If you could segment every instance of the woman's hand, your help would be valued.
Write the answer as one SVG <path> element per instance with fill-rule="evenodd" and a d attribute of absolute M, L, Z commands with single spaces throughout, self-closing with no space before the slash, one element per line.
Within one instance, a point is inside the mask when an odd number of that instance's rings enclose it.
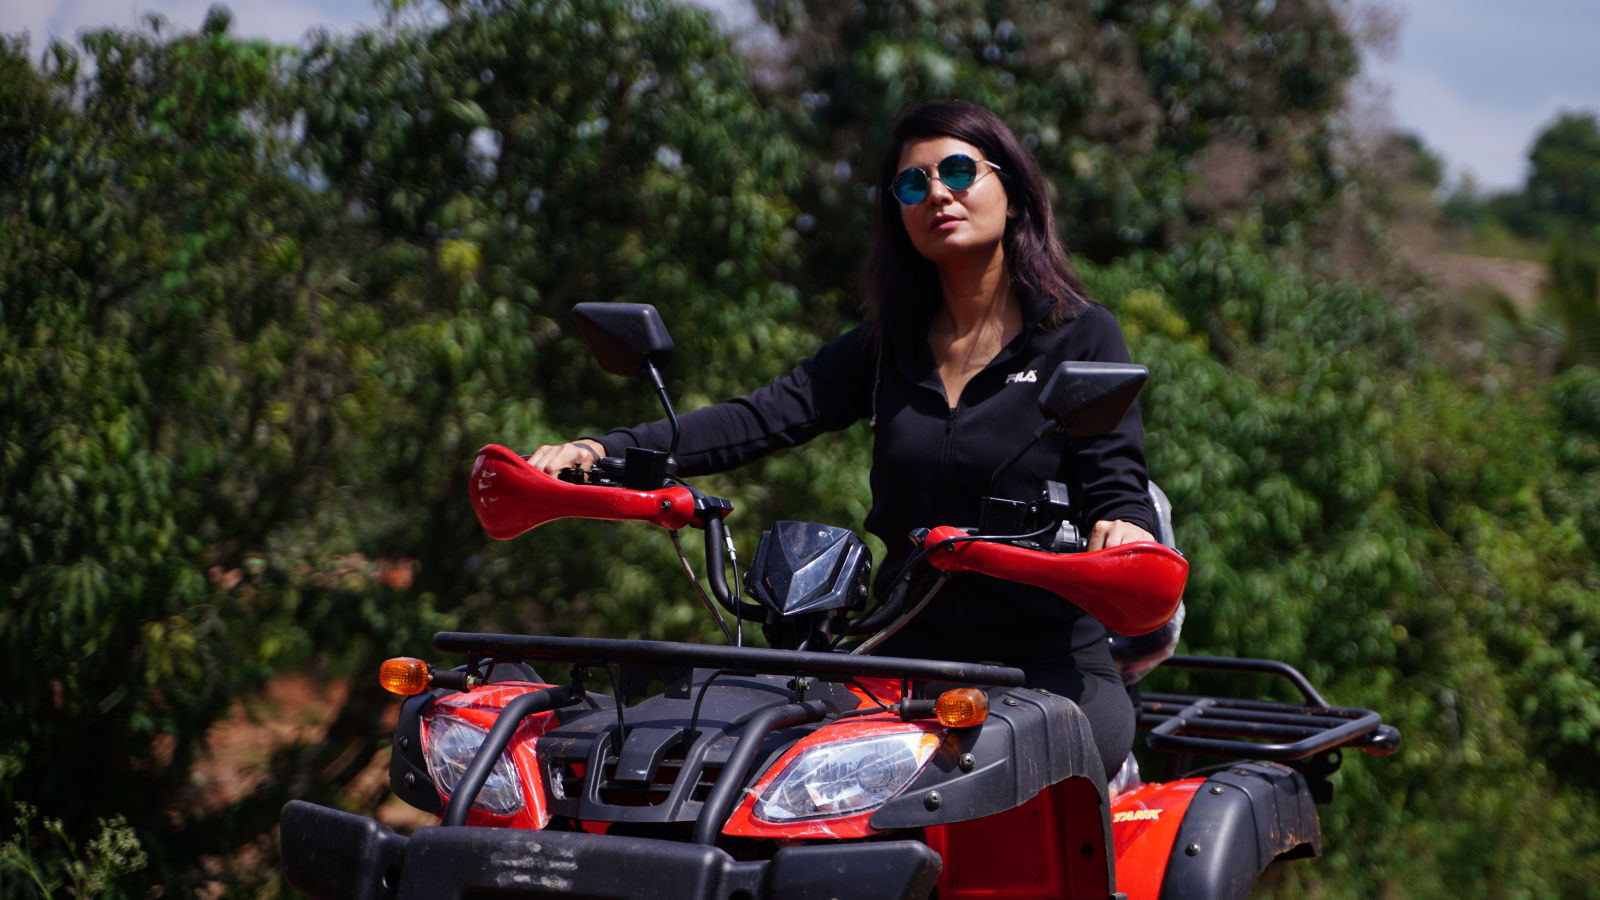
<path fill-rule="evenodd" d="M 1151 534 L 1139 526 L 1121 520 L 1097 521 L 1091 532 L 1087 550 L 1094 551 L 1113 547 L 1132 542 L 1156 540 Z"/>
<path fill-rule="evenodd" d="M 563 469 L 572 468 L 589 469 L 595 461 L 605 454 L 605 449 L 595 441 L 587 439 L 555 445 L 545 445 L 538 448 L 529 459 L 531 465 L 549 475 L 555 476 Z"/>

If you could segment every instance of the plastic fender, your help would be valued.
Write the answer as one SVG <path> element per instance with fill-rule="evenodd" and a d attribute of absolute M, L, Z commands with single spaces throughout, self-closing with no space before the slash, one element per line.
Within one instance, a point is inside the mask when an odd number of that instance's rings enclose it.
<path fill-rule="evenodd" d="M 1037 689 L 1015 689 L 990 695 L 989 717 L 980 726 L 953 730 L 952 739 L 907 789 L 874 813 L 871 825 L 881 830 L 924 827 L 987 817 L 1016 808 L 1053 784 L 1069 779 L 1084 779 L 1094 782 L 1094 789 L 1104 796 L 1103 769 L 1086 715 L 1071 700 Z M 1104 819 L 1107 834 L 1101 843 L 1109 847 L 1109 806 L 1096 817 Z M 928 806 L 929 790 L 939 793 L 937 808 Z M 962 754 L 971 754 L 970 770 L 959 764 Z"/>
<path fill-rule="evenodd" d="M 929 564 L 948 572 L 970 571 L 1049 590 L 1072 602 L 1116 632 L 1132 636 L 1149 633 L 1169 621 L 1180 603 L 1189 567 L 1182 554 L 1155 542 L 1136 542 L 1083 554 L 1056 554 L 988 541 L 960 541 L 937 549 L 928 555 Z M 933 546 L 946 539 L 968 537 L 964 530 L 943 525 L 927 534 L 924 546 Z"/>
<path fill-rule="evenodd" d="M 1112 803 L 1112 837 L 1115 859 L 1117 887 L 1131 900 L 1157 900 L 1180 824 L 1203 779 L 1196 778 L 1161 784 L 1147 784 L 1118 796 Z"/>
<path fill-rule="evenodd" d="M 469 810 L 466 825 L 543 829 L 551 820 L 542 768 L 536 754 L 536 739 L 558 724 L 553 710 L 531 715 L 520 724 L 507 747 L 519 779 L 526 804 L 521 810 L 509 816 L 500 816 L 475 808 Z M 501 682 L 458 693 L 450 694 L 436 699 L 429 712 L 433 714 L 447 711 L 487 732 L 494 724 L 501 710 L 520 693 L 552 687 L 548 685 L 514 682 Z M 425 725 L 422 729 L 424 757 L 428 741 L 428 730 Z M 448 805 L 448 797 L 440 792 L 443 805 Z"/>
<path fill-rule="evenodd" d="M 788 823 L 770 823 L 755 816 L 755 805 L 770 785 L 802 754 L 816 746 L 883 735 L 916 732 L 931 733 L 943 737 L 949 730 L 935 723 L 905 722 L 886 712 L 882 717 L 872 716 L 838 721 L 815 731 L 796 743 L 750 788 L 721 832 L 729 836 L 788 839 L 857 839 L 881 833 L 867 823 L 876 808 L 852 815 L 802 820 Z"/>
<path fill-rule="evenodd" d="M 1259 875 L 1275 860 L 1320 856 L 1320 827 L 1315 807 L 1304 777 L 1294 769 L 1272 762 L 1240 762 L 1206 779 L 1202 788 L 1196 790 L 1173 839 L 1159 896 L 1163 900 L 1242 900 L 1248 896 Z"/>
<path fill-rule="evenodd" d="M 1108 832 L 1098 786 L 1089 778 L 1070 778 L 1046 788 L 1020 806 L 983 818 L 929 827 L 924 832 L 926 841 L 945 863 L 938 884 L 939 900 L 1103 900 L 1111 895 L 1112 864 L 1106 849 Z"/>
<path fill-rule="evenodd" d="M 695 522 L 693 497 L 686 488 L 676 486 L 652 491 L 570 484 L 546 474 L 506 447 L 490 444 L 479 450 L 470 478 L 470 493 L 475 513 L 487 534 L 498 540 L 509 540 L 549 521 L 564 517 L 642 521 L 676 530 Z"/>
<path fill-rule="evenodd" d="M 397 716 L 390 757 L 389 774 L 390 788 L 400 800 L 424 812 L 441 817 L 446 807 L 428 772 L 425 754 L 422 748 L 422 717 L 438 697 L 450 693 L 443 689 L 437 689 L 404 699 Z"/>

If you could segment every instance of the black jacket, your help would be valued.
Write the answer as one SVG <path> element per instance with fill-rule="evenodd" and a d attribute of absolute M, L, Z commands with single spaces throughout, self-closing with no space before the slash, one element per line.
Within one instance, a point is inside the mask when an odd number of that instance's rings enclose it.
<path fill-rule="evenodd" d="M 1035 403 L 1040 388 L 1059 362 L 1068 360 L 1129 361 L 1121 331 L 1108 311 L 1094 303 L 1059 327 L 1044 325 L 1047 303 L 1024 302 L 1024 330 L 966 385 L 956 408 L 950 409 L 923 329 L 888 340 L 881 356 L 863 327 L 851 330 L 754 394 L 684 414 L 678 460 L 680 474 L 693 475 L 727 470 L 776 450 L 869 418 L 873 423 L 872 508 L 864 525 L 889 548 L 876 580 L 884 591 L 912 549 L 905 536 L 917 527 L 978 525 L 979 498 L 985 494 L 1025 500 L 1038 495 L 1046 479 L 1064 482 L 1088 523 L 1119 518 L 1155 532 L 1137 406 L 1113 434 L 1075 441 L 1048 436 L 1013 465 L 991 491 L 989 476 L 1044 420 Z M 1030 663 L 1106 663 L 1103 626 L 1050 592 L 973 575 L 955 577 L 923 612 L 877 652 L 892 655 Z M 629 446 L 667 449 L 671 430 L 664 420 L 630 429 L 615 429 L 600 439 L 610 456 L 621 456 Z"/>

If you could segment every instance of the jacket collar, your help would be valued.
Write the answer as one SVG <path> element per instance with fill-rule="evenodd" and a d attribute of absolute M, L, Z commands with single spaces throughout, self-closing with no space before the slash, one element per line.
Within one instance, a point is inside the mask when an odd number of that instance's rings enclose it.
<path fill-rule="evenodd" d="M 1037 295 L 1034 291 L 1022 292 L 1019 302 L 1022 308 L 1024 327 L 1041 327 L 1056 302 L 1055 298 Z"/>
<path fill-rule="evenodd" d="M 887 348 L 894 365 L 908 382 L 929 388 L 942 394 L 943 388 L 927 339 L 928 317 L 920 317 L 913 322 L 906 316 L 907 325 L 899 327 L 890 326 L 887 331 Z M 985 368 L 1006 362 L 1025 346 L 1034 333 L 1044 328 L 1044 321 L 1054 304 L 1054 300 L 1027 293 L 1020 298 L 1023 316 L 1023 327 L 1020 333 L 997 353 L 996 357 Z"/>

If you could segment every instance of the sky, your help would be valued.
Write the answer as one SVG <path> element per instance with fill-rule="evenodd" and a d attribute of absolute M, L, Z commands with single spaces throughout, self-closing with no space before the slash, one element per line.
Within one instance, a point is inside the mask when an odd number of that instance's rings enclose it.
<path fill-rule="evenodd" d="M 1445 159 L 1451 179 L 1470 173 L 1481 190 L 1519 189 L 1525 177 L 1527 152 L 1538 132 L 1565 110 L 1600 114 L 1600 0 L 1342 0 L 1346 5 L 1377 7 L 1399 17 L 1399 32 L 1388 55 L 1368 52 L 1365 67 L 1373 96 L 1397 126 L 1419 134 L 1430 149 Z M 198 29 L 212 0 L 0 0 L 0 34 L 29 33 L 35 55 L 44 48 L 46 35 L 70 39 L 84 28 L 102 26 L 134 27 L 149 12 L 160 12 L 178 29 Z M 346 35 L 382 19 L 374 0 L 234 0 L 234 33 L 294 44 L 315 26 Z M 707 4 L 730 9 L 736 22 L 750 20 L 749 8 L 739 0 L 703 0 Z"/>
<path fill-rule="evenodd" d="M 1394 123 L 1421 136 L 1430 149 L 1444 158 L 1455 176 L 1470 171 L 1481 188 L 1520 189 L 1526 176 L 1527 154 L 1536 135 L 1564 111 L 1600 114 L 1600 0 L 1406 0 L 1388 5 L 1402 9 L 1403 19 L 1393 59 L 1368 58 L 1368 78 L 1387 89 Z"/>

